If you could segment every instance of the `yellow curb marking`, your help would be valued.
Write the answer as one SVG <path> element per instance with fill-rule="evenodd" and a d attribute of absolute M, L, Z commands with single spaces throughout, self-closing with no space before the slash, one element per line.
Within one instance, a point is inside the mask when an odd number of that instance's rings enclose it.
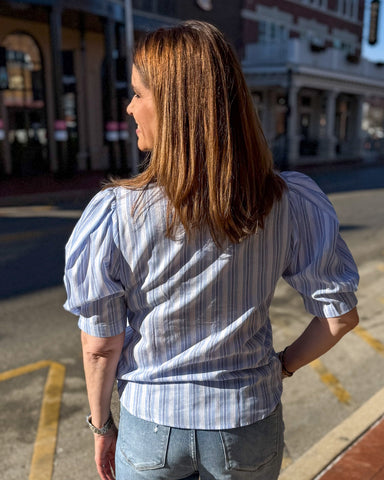
<path fill-rule="evenodd" d="M 369 333 L 366 330 L 359 326 L 358 326 L 354 328 L 353 332 L 357 335 L 367 343 L 375 350 L 380 354 L 384 356 L 384 344 L 380 342 L 380 341 L 376 339 Z"/>
<path fill-rule="evenodd" d="M 377 266 L 379 267 L 377 267 L 380 272 L 384 272 L 384 263 L 382 263 Z"/>
<path fill-rule="evenodd" d="M 53 463 L 55 451 L 62 392 L 65 378 L 65 366 L 53 361 L 40 361 L 26 366 L 0 373 L 0 381 L 4 381 L 14 377 L 30 373 L 37 370 L 49 367 L 49 370 L 45 386 L 38 427 L 32 459 L 29 480 L 47 480 L 51 479 L 53 470 Z"/>
<path fill-rule="evenodd" d="M 337 398 L 340 403 L 348 404 L 350 400 L 350 396 L 348 392 L 344 389 L 338 380 L 333 374 L 328 371 L 322 362 L 318 359 L 317 359 L 310 363 L 310 365 L 316 372 L 320 377 L 321 381 L 328 387 Z"/>

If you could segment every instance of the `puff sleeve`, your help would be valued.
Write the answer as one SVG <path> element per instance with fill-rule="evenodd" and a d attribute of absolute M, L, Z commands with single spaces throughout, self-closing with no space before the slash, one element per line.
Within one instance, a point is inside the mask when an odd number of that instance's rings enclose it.
<path fill-rule="evenodd" d="M 98 193 L 91 201 L 84 211 L 73 232 L 66 246 L 66 258 L 64 280 L 67 293 L 67 300 L 63 307 L 74 314 L 79 316 L 79 327 L 90 335 L 101 337 L 108 337 L 117 335 L 125 330 L 127 319 L 127 311 L 124 288 L 120 280 L 120 268 L 121 256 L 119 246 L 118 218 L 116 212 L 116 201 L 113 189 L 108 189 Z"/>
<path fill-rule="evenodd" d="M 289 189 L 291 241 L 289 259 L 283 277 L 303 298 L 306 310 L 317 317 L 336 317 L 346 313 L 356 307 L 357 301 L 354 293 L 357 289 L 359 278 L 357 267 L 349 250 L 339 233 L 339 222 L 335 211 L 330 201 L 313 180 L 302 174 L 295 172 L 288 172 L 282 175 L 287 183 Z"/>

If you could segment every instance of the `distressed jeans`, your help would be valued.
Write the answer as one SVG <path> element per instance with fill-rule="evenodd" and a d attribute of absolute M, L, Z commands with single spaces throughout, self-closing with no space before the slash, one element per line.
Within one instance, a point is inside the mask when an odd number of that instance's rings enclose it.
<path fill-rule="evenodd" d="M 277 480 L 281 466 L 283 451 L 283 431 L 282 408 L 280 404 L 270 416 L 249 426 L 223 430 L 189 430 L 163 426 L 131 416 L 125 408 L 121 406 L 119 432 L 116 453 L 116 480 L 194 480 L 199 478 L 205 480 Z"/>

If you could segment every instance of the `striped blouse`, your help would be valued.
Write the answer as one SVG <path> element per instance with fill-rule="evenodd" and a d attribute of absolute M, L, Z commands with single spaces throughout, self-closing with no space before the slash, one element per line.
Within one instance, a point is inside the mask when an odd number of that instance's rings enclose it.
<path fill-rule="evenodd" d="M 358 283 L 358 272 L 350 252 L 339 234 L 339 225 L 334 209 L 326 196 L 310 178 L 297 172 L 282 173 L 288 187 L 281 201 L 276 202 L 265 222 L 265 228 L 238 244 L 229 243 L 219 250 L 203 230 L 187 241 L 181 226 L 175 241 L 164 236 L 167 202 L 159 188 L 153 186 L 142 192 L 116 187 L 99 192 L 85 209 L 66 246 L 66 263 L 64 280 L 67 291 L 66 309 L 79 317 L 79 327 L 92 336 L 107 337 L 125 332 L 125 341 L 117 370 L 118 388 L 122 403 L 132 415 L 161 424 L 180 428 L 219 429 L 248 425 L 268 416 L 280 401 L 282 386 L 279 361 L 273 348 L 269 309 L 278 280 L 282 277 L 302 296 L 306 310 L 314 316 L 333 317 L 349 312 L 358 303 L 354 293 Z M 142 197 L 139 209 L 132 215 L 132 208 L 141 193 Z"/>

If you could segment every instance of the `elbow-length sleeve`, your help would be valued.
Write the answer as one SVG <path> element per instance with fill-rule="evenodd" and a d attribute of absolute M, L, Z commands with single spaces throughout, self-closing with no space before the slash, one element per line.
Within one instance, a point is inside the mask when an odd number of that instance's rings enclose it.
<path fill-rule="evenodd" d="M 119 234 L 115 195 L 113 189 L 108 189 L 98 193 L 91 201 L 84 211 L 73 232 L 66 246 L 66 257 L 64 279 L 67 295 L 67 300 L 64 304 L 64 308 L 74 314 L 79 316 L 79 327 L 88 334 L 100 337 L 108 337 L 117 335 L 125 330 L 127 319 L 127 311 L 124 288 L 120 280 L 120 265 L 121 259 L 119 245 Z"/>
<path fill-rule="evenodd" d="M 357 300 L 354 292 L 357 290 L 359 279 L 358 270 L 350 251 L 340 235 L 338 218 L 332 204 L 315 182 L 305 175 L 293 172 L 283 174 L 289 189 L 291 235 L 290 256 L 283 277 L 291 286 L 301 294 L 306 310 L 317 317 L 336 317 L 346 313 L 356 306 Z"/>

